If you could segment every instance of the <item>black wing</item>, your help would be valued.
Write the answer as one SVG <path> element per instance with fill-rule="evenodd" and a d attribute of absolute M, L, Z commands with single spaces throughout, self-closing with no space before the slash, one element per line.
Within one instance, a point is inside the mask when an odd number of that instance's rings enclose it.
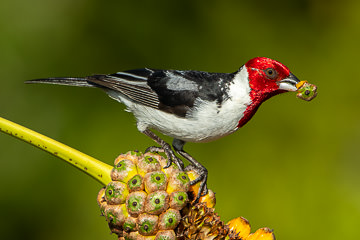
<path fill-rule="evenodd" d="M 148 84 L 151 88 L 158 96 L 160 104 L 158 109 L 175 114 L 182 117 L 185 117 L 187 112 L 193 107 L 196 99 L 199 98 L 208 101 L 215 101 L 220 105 L 227 97 L 226 93 L 230 82 L 233 80 L 234 74 L 232 73 L 213 73 L 197 71 L 181 71 L 171 70 L 167 71 L 153 71 L 155 72 L 148 77 Z"/>
<path fill-rule="evenodd" d="M 107 75 L 96 75 L 87 77 L 88 82 L 102 88 L 114 90 L 120 93 L 125 96 L 131 100 L 144 105 L 150 107 L 157 109 L 159 108 L 159 100 L 157 94 L 148 86 L 147 82 L 148 76 L 154 72 L 150 69 L 137 69 L 135 70 L 125 71 Z"/>

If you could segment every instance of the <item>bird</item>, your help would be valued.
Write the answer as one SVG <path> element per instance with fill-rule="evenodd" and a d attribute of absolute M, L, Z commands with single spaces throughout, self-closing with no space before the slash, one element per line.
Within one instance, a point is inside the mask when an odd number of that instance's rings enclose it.
<path fill-rule="evenodd" d="M 263 102 L 276 95 L 287 92 L 296 91 L 301 81 L 283 64 L 278 61 L 265 57 L 256 57 L 249 60 L 236 71 L 231 73 L 222 73 L 188 70 L 165 70 L 145 68 L 123 71 L 110 74 L 101 74 L 82 77 L 57 77 L 29 80 L 25 83 L 41 83 L 99 88 L 103 90 L 113 99 L 124 104 L 127 110 L 135 116 L 138 130 L 152 139 L 160 146 L 149 147 L 146 151 L 164 152 L 168 159 L 165 168 L 170 166 L 174 162 L 180 170 L 184 170 L 184 163 L 175 153 L 187 160 L 192 168 L 197 170 L 199 177 L 191 181 L 192 185 L 200 182 L 200 189 L 195 201 L 208 192 L 207 184 L 208 171 L 204 166 L 182 148 L 188 142 L 210 142 L 226 136 L 236 131 L 245 125 L 254 115 Z M 172 146 L 155 134 L 153 130 L 173 138 Z"/>

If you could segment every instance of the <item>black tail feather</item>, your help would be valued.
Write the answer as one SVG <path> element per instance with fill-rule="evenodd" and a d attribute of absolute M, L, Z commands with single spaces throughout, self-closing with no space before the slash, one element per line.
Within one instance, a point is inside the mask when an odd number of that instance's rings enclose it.
<path fill-rule="evenodd" d="M 57 77 L 53 78 L 35 79 L 26 81 L 24 82 L 28 84 L 37 83 L 43 83 L 48 84 L 63 85 L 73 86 L 86 87 L 96 87 L 95 85 L 88 82 L 86 78 L 81 78 L 65 77 Z"/>

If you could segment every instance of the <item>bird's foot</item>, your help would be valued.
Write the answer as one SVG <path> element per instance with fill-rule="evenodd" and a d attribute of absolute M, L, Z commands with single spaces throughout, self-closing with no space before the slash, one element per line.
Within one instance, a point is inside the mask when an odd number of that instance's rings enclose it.
<path fill-rule="evenodd" d="M 185 169 L 185 171 L 194 171 L 198 176 L 197 178 L 191 181 L 190 180 L 190 185 L 194 185 L 200 182 L 199 190 L 196 197 L 194 201 L 196 203 L 198 203 L 199 199 L 203 196 L 204 196 L 208 193 L 207 182 L 208 172 L 206 168 L 201 165 L 199 166 L 192 165 L 188 165 Z"/>
<path fill-rule="evenodd" d="M 151 151 L 160 152 L 164 152 L 167 157 L 167 165 L 163 168 L 167 168 L 171 166 L 172 162 L 176 162 L 175 163 L 182 172 L 184 168 L 184 165 L 182 161 L 182 160 L 177 157 L 176 156 L 171 147 L 171 146 L 164 141 L 151 131 L 148 129 L 146 129 L 143 133 L 154 140 L 157 143 L 161 146 L 161 148 L 157 147 L 151 147 L 147 149 L 146 150 L 145 152 Z"/>
<path fill-rule="evenodd" d="M 173 162 L 177 165 L 181 172 L 182 171 L 184 170 L 184 164 L 181 159 L 180 159 L 175 155 L 170 146 L 171 145 L 163 146 L 165 147 L 160 147 L 154 146 L 148 147 L 145 151 L 145 153 L 150 152 L 164 152 L 167 157 L 167 163 L 165 167 L 163 168 L 167 168 L 171 166 L 172 162 Z"/>
<path fill-rule="evenodd" d="M 152 146 L 148 147 L 145 151 L 145 153 L 152 152 L 157 152 L 155 153 L 164 152 L 164 149 L 160 147 L 155 146 Z"/>

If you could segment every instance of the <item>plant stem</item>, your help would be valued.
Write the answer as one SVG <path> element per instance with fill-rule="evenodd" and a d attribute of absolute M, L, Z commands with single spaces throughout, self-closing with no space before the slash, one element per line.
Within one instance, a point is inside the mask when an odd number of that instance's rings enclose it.
<path fill-rule="evenodd" d="M 0 131 L 1 131 L 21 140 L 41 149 L 65 161 L 75 167 L 81 170 L 95 179 L 105 186 L 111 181 L 110 172 L 113 167 L 79 151 L 63 144 L 48 137 L 5 119 L 0 117 Z"/>

